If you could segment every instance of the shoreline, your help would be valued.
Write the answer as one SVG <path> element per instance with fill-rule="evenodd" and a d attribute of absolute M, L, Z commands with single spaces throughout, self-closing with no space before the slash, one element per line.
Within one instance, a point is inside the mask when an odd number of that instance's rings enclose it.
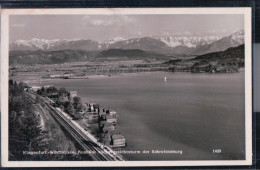
<path fill-rule="evenodd" d="M 38 78 L 39 74 L 33 74 L 33 72 L 31 72 L 28 74 L 21 74 L 13 76 L 9 76 L 9 79 L 11 79 L 18 82 L 24 82 L 33 85 L 38 85 L 40 86 L 45 84 L 43 83 L 48 83 L 52 81 L 62 80 L 66 81 L 67 80 L 91 80 L 96 79 L 96 80 L 100 79 L 115 78 L 129 76 L 144 75 L 154 73 L 158 73 L 163 72 L 161 73 L 183 74 L 189 74 L 200 75 L 204 74 L 209 75 L 220 75 L 227 74 L 227 75 L 239 73 L 245 71 L 245 69 L 244 67 L 240 67 L 238 72 L 224 73 L 211 73 L 207 72 L 203 73 L 182 72 L 174 72 L 166 71 L 168 72 L 162 71 L 144 72 L 125 73 L 114 74 L 109 76 L 110 75 L 90 75 L 85 78 L 72 78 L 68 79 L 58 78 Z M 28 76 L 31 77 L 33 76 L 34 79 L 28 79 Z M 19 79 L 18 77 L 22 77 L 25 79 L 19 80 Z"/>

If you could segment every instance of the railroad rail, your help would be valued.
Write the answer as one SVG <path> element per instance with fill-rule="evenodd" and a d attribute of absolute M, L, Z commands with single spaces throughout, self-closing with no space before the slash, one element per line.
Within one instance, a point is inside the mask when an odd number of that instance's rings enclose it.
<path fill-rule="evenodd" d="M 26 94 L 32 102 L 36 103 L 36 96 L 38 95 L 38 97 L 43 98 L 46 105 L 49 111 L 59 124 L 63 126 L 66 130 L 75 140 L 79 145 L 80 147 L 86 151 L 92 151 L 92 153 L 87 155 L 89 155 L 94 161 L 125 161 L 123 157 L 121 155 L 115 154 L 116 153 L 109 148 L 110 147 L 104 146 L 102 149 L 100 146 L 93 142 L 85 135 L 71 122 L 64 116 L 61 114 L 42 97 L 35 93 L 33 92 L 28 92 L 24 94 Z M 35 98 L 32 96 L 34 94 Z"/>

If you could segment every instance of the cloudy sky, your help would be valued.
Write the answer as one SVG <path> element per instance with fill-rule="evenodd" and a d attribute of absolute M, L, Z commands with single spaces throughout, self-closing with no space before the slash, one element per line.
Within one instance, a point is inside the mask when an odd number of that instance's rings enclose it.
<path fill-rule="evenodd" d="M 243 19 L 243 15 L 191 15 L 175 14 L 171 15 L 44 15 L 36 15 L 10 16 L 10 43 L 20 39 L 29 40 L 33 38 L 46 39 L 90 39 L 98 41 L 102 41 L 117 37 L 129 38 L 138 37 L 160 35 L 175 35 L 181 33 L 188 34 L 192 33 L 209 34 L 218 34 L 230 32 L 243 28 L 244 23 Z"/>

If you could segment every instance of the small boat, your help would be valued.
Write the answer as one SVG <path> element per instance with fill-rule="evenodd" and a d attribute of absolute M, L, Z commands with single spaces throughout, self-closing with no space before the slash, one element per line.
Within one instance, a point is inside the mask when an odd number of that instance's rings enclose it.
<path fill-rule="evenodd" d="M 167 82 L 167 77 L 166 78 L 165 76 L 164 81 Z"/>

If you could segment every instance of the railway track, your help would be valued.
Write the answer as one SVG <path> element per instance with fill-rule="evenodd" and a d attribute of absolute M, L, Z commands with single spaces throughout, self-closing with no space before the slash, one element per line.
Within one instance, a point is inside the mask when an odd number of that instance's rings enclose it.
<path fill-rule="evenodd" d="M 75 127 L 67 120 L 62 115 L 58 113 L 56 109 L 52 107 L 49 103 L 44 100 L 47 107 L 52 116 L 56 119 L 56 121 L 60 123 L 75 140 L 80 146 L 80 147 L 86 151 L 92 151 L 93 154 L 89 154 L 89 155 L 93 160 L 98 161 L 124 161 L 124 159 L 120 156 L 108 152 L 103 149 L 95 143 L 93 142 L 84 135 Z M 37 94 L 31 92 L 27 92 L 31 94 L 26 94 L 32 102 L 36 103 L 36 96 Z M 34 99 L 32 96 L 33 94 L 35 97 Z M 94 154 L 93 152 L 94 150 Z"/>
<path fill-rule="evenodd" d="M 53 117 L 68 131 L 77 142 L 82 148 L 82 149 L 91 151 L 95 151 L 96 153 L 92 154 L 88 154 L 93 158 L 91 159 L 101 161 L 112 160 L 100 154 L 99 151 L 90 144 L 87 143 L 80 133 L 73 128 L 62 116 L 58 114 L 54 111 L 52 110 L 51 105 L 50 107 L 48 103 L 47 106 L 51 109 L 49 110 Z"/>

